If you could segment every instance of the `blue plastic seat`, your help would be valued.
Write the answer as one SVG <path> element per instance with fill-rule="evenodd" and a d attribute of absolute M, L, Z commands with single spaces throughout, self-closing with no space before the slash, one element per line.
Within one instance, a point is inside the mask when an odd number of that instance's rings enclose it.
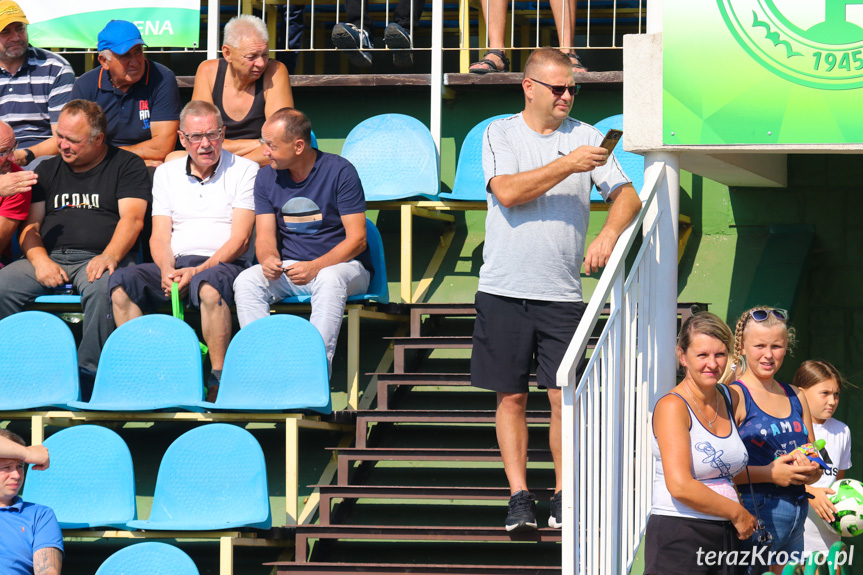
<path fill-rule="evenodd" d="M 25 311 L 7 317 L 0 321 L 0 356 L 3 360 L 3 365 L 0 369 L 0 411 L 27 409 L 53 406 L 66 408 L 67 404 L 80 399 L 76 345 L 71 331 L 64 321 L 53 315 L 38 311 Z"/>
<path fill-rule="evenodd" d="M 199 571 L 190 557 L 184 552 L 175 546 L 159 542 L 144 542 L 127 546 L 108 557 L 97 570 L 96 575 L 199 575 Z"/>
<path fill-rule="evenodd" d="M 625 151 L 621 141 L 615 148 L 613 154 L 635 188 L 636 192 L 640 193 L 643 186 L 644 174 L 644 157 L 634 153 Z M 593 126 L 604 134 L 610 129 L 623 129 L 623 115 L 620 114 L 603 119 Z M 597 201 L 602 202 L 602 199 L 594 186 L 591 193 L 591 201 Z"/>
<path fill-rule="evenodd" d="M 365 120 L 353 128 L 345 140 L 341 154 L 355 166 L 361 179 L 367 201 L 382 201 L 418 197 L 436 198 L 439 191 L 440 181 L 437 150 L 428 128 L 415 118 L 400 114 L 383 114 Z"/>
<path fill-rule="evenodd" d="M 251 411 L 304 410 L 327 415 L 332 411 L 327 358 L 323 340 L 317 329 L 306 319 L 288 314 L 279 314 L 258 319 L 240 330 L 231 342 L 227 351 L 216 403 L 199 403 L 202 408 Z"/>
<path fill-rule="evenodd" d="M 513 114 L 505 114 L 492 117 L 482 121 L 472 128 L 465 137 L 459 154 L 455 177 L 451 193 L 443 192 L 439 194 L 440 199 L 471 201 L 487 201 L 487 196 L 482 161 L 482 146 L 484 133 L 488 125 L 496 119 L 511 117 Z"/>
<path fill-rule="evenodd" d="M 159 530 L 217 530 L 245 527 L 268 529 L 271 525 L 271 519 L 264 454 L 257 440 L 247 431 L 237 426 L 226 424 L 208 424 L 188 431 L 175 440 L 167 450 L 160 465 L 149 519 L 128 522 L 128 527 L 136 529 Z"/>
<path fill-rule="evenodd" d="M 182 321 L 170 316 L 154 314 L 136 318 L 120 326 L 109 336 L 101 355 L 90 403 L 70 402 L 68 406 L 79 409 L 113 411 L 141 411 L 192 406 L 203 399 L 202 357 L 197 336 L 192 328 Z"/>
<path fill-rule="evenodd" d="M 366 293 L 352 295 L 347 298 L 347 302 L 368 301 L 373 301 L 385 304 L 389 302 L 389 293 L 384 252 L 382 239 L 379 231 L 371 220 L 366 217 L 366 231 L 367 243 L 370 253 L 374 272 L 371 277 L 369 286 Z M 281 301 L 281 303 L 308 303 L 311 299 L 311 295 L 303 295 L 289 296 Z"/>
<path fill-rule="evenodd" d="M 125 528 L 126 523 L 136 518 L 135 479 L 132 458 L 126 443 L 118 434 L 107 428 L 91 425 L 82 425 L 61 430 L 47 438 L 44 443 L 50 452 L 51 462 L 49 469 L 42 471 L 31 471 L 28 475 L 22 496 L 25 500 L 35 502 L 52 508 L 62 529 L 73 529 L 97 527 Z"/>

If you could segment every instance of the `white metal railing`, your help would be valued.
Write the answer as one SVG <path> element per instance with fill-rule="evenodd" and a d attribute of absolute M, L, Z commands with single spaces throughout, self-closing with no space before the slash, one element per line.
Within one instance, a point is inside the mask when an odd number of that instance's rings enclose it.
<path fill-rule="evenodd" d="M 659 222 L 663 220 L 657 192 L 666 176 L 666 164 L 657 162 L 647 168 L 641 194 L 643 209 L 618 240 L 557 374 L 557 382 L 563 389 L 563 558 L 563 574 L 626 574 L 631 565 L 650 510 L 653 470 L 650 439 L 649 411 L 653 404 L 659 371 L 654 319 L 659 307 L 654 305 L 655 289 L 662 278 L 658 278 Z M 606 303 L 610 304 L 609 316 L 580 380 L 576 381 L 576 369 Z M 643 242 L 626 276 L 626 259 L 636 239 L 641 234 Z"/>
<path fill-rule="evenodd" d="M 332 24 L 346 21 L 343 0 L 214 0 L 207 4 L 207 31 L 206 46 L 191 46 L 157 49 L 162 52 L 205 52 L 207 58 L 215 58 L 221 43 L 221 16 L 223 8 L 227 14 L 256 13 L 267 23 L 276 17 L 285 28 L 272 41 L 271 46 L 275 52 L 320 53 L 335 51 L 328 36 L 321 38 Z M 619 34 L 623 28 L 626 32 L 643 33 L 647 11 L 647 0 L 576 0 L 576 28 L 565 32 L 565 37 L 574 36 L 573 48 L 621 48 Z M 490 0 L 460 0 L 456 3 L 443 4 L 428 0 L 421 19 L 432 22 L 431 42 L 422 41 L 413 49 L 423 51 L 483 49 L 489 46 L 488 28 L 485 24 L 481 7 Z M 505 17 L 507 24 L 507 41 L 503 47 L 508 50 L 529 50 L 554 43 L 556 36 L 555 27 L 551 22 L 551 2 L 559 3 L 564 20 L 568 21 L 569 0 L 543 0 L 536 2 L 510 0 Z M 387 25 L 392 21 L 397 0 L 370 0 L 374 10 L 361 9 L 360 26 L 370 18 Z M 289 19 L 292 9 L 301 10 L 304 16 L 302 47 L 289 46 Z M 438 16 L 443 33 L 459 34 L 457 44 L 445 47 L 442 35 L 436 34 L 434 27 Z M 415 39 L 420 31 L 414 28 L 414 7 L 411 3 L 409 33 Z M 56 52 L 67 54 L 93 51 L 55 47 Z M 378 36 L 373 53 L 386 52 Z M 477 22 L 478 28 L 471 28 L 471 22 Z"/>

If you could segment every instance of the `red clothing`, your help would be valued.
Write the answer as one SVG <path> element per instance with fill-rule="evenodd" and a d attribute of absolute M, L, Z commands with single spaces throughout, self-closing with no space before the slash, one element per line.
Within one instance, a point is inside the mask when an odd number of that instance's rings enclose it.
<path fill-rule="evenodd" d="M 23 192 L 7 197 L 0 197 L 0 217 L 4 217 L 13 220 L 23 221 L 28 217 L 31 200 L 31 192 Z M 0 247 L 0 267 L 2 267 L 2 263 L 11 261 L 11 241 L 9 245 Z M 10 163 L 9 172 L 18 172 L 23 170 L 16 164 Z"/>
<path fill-rule="evenodd" d="M 31 198 L 31 192 L 24 192 L 8 197 L 0 197 L 0 216 L 11 219 L 23 221 L 28 217 Z M 21 172 L 22 168 L 11 162 L 9 172 Z"/>

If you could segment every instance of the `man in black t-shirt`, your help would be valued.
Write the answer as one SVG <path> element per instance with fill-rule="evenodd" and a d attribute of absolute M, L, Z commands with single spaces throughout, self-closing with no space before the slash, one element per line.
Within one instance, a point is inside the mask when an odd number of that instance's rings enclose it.
<path fill-rule="evenodd" d="M 102 347 L 114 327 L 107 291 L 108 279 L 115 269 L 132 263 L 129 252 L 137 243 L 151 196 L 150 179 L 143 160 L 134 154 L 105 143 L 106 121 L 104 113 L 97 104 L 83 100 L 72 100 L 63 107 L 57 126 L 57 142 L 61 154 L 43 162 L 37 167 L 38 183 L 33 187 L 30 213 L 19 236 L 23 258 L 0 270 L 0 319 L 19 311 L 38 296 L 52 293 L 56 287 L 71 283 L 81 295 L 84 310 L 83 337 L 78 353 L 83 399 L 89 395 Z"/>

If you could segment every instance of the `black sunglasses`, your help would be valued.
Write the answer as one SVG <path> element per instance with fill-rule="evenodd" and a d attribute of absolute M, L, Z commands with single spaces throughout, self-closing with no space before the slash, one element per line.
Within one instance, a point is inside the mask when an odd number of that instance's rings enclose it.
<path fill-rule="evenodd" d="M 565 91 L 569 92 L 570 96 L 575 96 L 579 93 L 580 89 L 580 85 L 576 84 L 571 86 L 561 86 L 551 85 L 533 78 L 529 78 L 531 81 L 536 82 L 550 89 L 552 93 L 555 97 L 559 97 L 563 95 Z"/>
<path fill-rule="evenodd" d="M 757 322 L 762 322 L 768 319 L 771 314 L 778 320 L 783 322 L 787 321 L 788 314 L 787 310 L 775 308 L 771 308 L 769 309 L 758 309 L 750 311 L 749 313 L 753 320 Z"/>

